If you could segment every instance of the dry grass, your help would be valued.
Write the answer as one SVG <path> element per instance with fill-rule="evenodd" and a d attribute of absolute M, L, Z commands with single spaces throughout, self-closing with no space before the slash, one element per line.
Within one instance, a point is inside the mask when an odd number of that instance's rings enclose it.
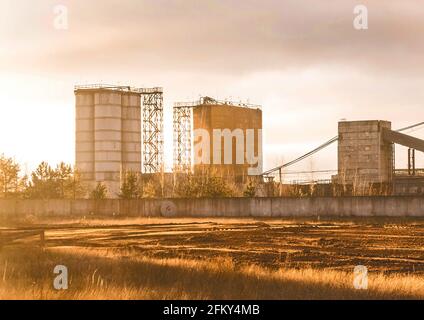
<path fill-rule="evenodd" d="M 87 226 L 101 227 L 108 226 L 142 225 L 157 224 L 170 224 L 201 223 L 213 222 L 219 224 L 232 224 L 264 222 L 271 224 L 275 223 L 279 224 L 302 223 L 312 223 L 321 222 L 336 223 L 341 225 L 346 224 L 354 224 L 359 222 L 363 224 L 376 224 L 384 226 L 386 224 L 409 225 L 414 225 L 418 223 L 423 223 L 424 219 L 419 217 L 323 217 L 296 217 L 274 218 L 266 217 L 262 218 L 256 217 L 245 217 L 241 218 L 223 217 L 185 217 L 177 218 L 155 217 L 126 217 L 118 216 L 114 217 L 106 216 L 94 216 L 88 215 L 84 217 L 67 218 L 61 217 L 45 217 L 27 216 L 23 218 L 2 220 L 0 216 L 0 228 L 19 227 L 47 227 L 52 226 L 56 227 L 73 225 L 82 227 Z"/>
<path fill-rule="evenodd" d="M 368 290 L 354 290 L 353 285 L 353 274 L 341 271 L 305 269 L 299 270 L 283 268 L 272 270 L 254 265 L 237 266 L 232 260 L 227 258 L 208 260 L 168 259 L 157 259 L 134 255 L 123 249 L 95 249 L 71 248 L 37 249 L 33 247 L 4 247 L 0 254 L 0 299 L 402 299 L 407 298 L 420 299 L 424 298 L 424 280 L 421 276 L 370 274 Z M 55 291 L 52 286 L 54 277 L 53 268 L 59 264 L 65 265 L 69 268 L 70 285 L 67 291 Z"/>
<path fill-rule="evenodd" d="M 106 216 L 96 216 L 88 215 L 85 217 L 67 218 L 59 217 L 44 217 L 28 216 L 22 219 L 14 219 L 0 220 L 0 227 L 19 227 L 23 226 L 27 227 L 32 226 L 58 226 L 65 225 L 88 226 L 103 226 L 126 225 L 164 224 L 199 223 L 209 222 L 212 221 L 216 223 L 228 223 L 253 222 L 265 219 L 245 217 L 242 218 L 244 219 L 227 217 L 219 218 L 199 218 L 185 217 L 177 218 L 155 217 L 126 217 L 118 216 L 114 217 Z M 266 219 L 268 220 L 281 222 L 281 219 Z M 305 218 L 305 220 L 310 220 L 309 218 Z"/>
<path fill-rule="evenodd" d="M 38 249 L 39 238 L 34 237 L 18 241 L 0 250 L 0 299 L 408 299 L 424 299 L 423 219 L 395 218 L 304 218 L 300 219 L 208 218 L 112 218 L 88 217 L 84 219 L 43 218 L 24 221 L 9 221 L 0 223 L 0 227 L 34 227 L 46 229 L 46 249 Z M 53 289 L 54 267 L 59 264 L 68 266 L 70 278 L 70 290 L 58 291 Z M 353 267 L 358 264 L 366 264 L 370 273 L 368 290 L 354 290 L 353 285 Z"/>

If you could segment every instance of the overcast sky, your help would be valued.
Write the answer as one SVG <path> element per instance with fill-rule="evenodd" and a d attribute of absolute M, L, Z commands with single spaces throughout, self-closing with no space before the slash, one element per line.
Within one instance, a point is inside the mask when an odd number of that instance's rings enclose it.
<path fill-rule="evenodd" d="M 424 6 L 422 0 L 372 0 L 368 1 L 338 0 L 225 0 L 220 1 L 198 0 L 108 0 L 96 1 L 70 0 L 54 1 L 0 0 L 0 153 L 15 157 L 30 168 L 43 159 L 53 163 L 61 161 L 74 162 L 74 106 L 73 85 L 102 82 L 139 86 L 163 86 L 165 91 L 166 150 L 172 150 L 172 106 L 175 101 L 196 100 L 201 94 L 223 99 L 249 101 L 263 106 L 265 168 L 290 160 L 336 135 L 338 120 L 382 119 L 392 121 L 394 129 L 424 120 Z M 296 169 L 336 169 L 336 145 L 300 165 Z M 368 9 L 368 30 L 357 30 L 353 27 L 354 7 L 363 3 Z M 56 30 L 54 7 L 61 4 L 68 8 L 68 30 Z M 405 148 L 398 148 L 398 167 L 405 167 Z M 410 134 L 424 138 L 424 129 Z M 167 165 L 171 165 L 172 153 L 167 151 Z M 419 155 L 419 165 L 424 166 L 424 157 Z"/>

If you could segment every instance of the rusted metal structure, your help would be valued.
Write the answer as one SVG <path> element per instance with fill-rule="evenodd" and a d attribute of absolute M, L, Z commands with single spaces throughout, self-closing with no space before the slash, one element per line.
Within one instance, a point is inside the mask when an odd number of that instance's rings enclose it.
<path fill-rule="evenodd" d="M 175 104 L 173 111 L 173 117 L 174 159 L 173 157 L 174 165 L 174 170 L 178 172 L 188 172 L 191 170 L 192 156 L 191 157 L 192 149 L 192 107 L 181 104 Z"/>
<path fill-rule="evenodd" d="M 156 173 L 163 170 L 163 88 L 144 88 L 139 90 L 139 91 L 142 96 L 142 106 L 143 112 L 142 121 L 143 119 L 142 128 L 142 150 L 143 158 L 142 163 L 143 173 Z"/>

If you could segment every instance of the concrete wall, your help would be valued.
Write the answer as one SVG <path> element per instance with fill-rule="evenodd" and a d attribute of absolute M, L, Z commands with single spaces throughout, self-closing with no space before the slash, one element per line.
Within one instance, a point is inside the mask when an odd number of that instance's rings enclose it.
<path fill-rule="evenodd" d="M 136 200 L 9 200 L 0 200 L 0 217 L 33 215 L 38 216 L 82 216 L 99 215 L 110 216 L 181 217 L 187 216 L 192 217 L 257 217 L 324 216 L 359 216 L 370 217 L 375 216 L 424 217 L 424 197 L 394 197 L 334 197 L 312 198 L 251 198 L 193 199 Z"/>

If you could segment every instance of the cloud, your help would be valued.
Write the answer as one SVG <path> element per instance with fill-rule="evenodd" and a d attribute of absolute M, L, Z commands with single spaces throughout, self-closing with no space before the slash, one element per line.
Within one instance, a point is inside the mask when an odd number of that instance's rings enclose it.
<path fill-rule="evenodd" d="M 342 1 L 321 0 L 312 5 L 309 0 L 280 0 L 198 1 L 192 0 L 170 1 L 146 0 L 142 1 L 118 0 L 90 1 L 74 0 L 65 2 L 69 7 L 69 31 L 56 31 L 52 27 L 54 1 L 44 1 L 42 5 L 32 5 L 29 11 L 15 5 L 10 15 L 18 15 L 6 39 L 5 47 L 12 48 L 2 60 L 20 61 L 21 68 L 67 72 L 89 68 L 96 70 L 107 68 L 112 72 L 140 69 L 150 72 L 161 70 L 212 72 L 239 74 L 267 70 L 281 70 L 331 64 L 348 65 L 363 69 L 418 75 L 424 68 L 422 57 L 424 45 L 420 39 L 424 30 L 424 20 L 419 12 L 422 5 L 419 0 L 412 0 L 407 3 L 390 0 L 383 3 L 377 0 L 363 1 L 369 10 L 369 30 L 359 32 L 353 28 L 353 9 L 357 2 L 352 0 Z"/>

